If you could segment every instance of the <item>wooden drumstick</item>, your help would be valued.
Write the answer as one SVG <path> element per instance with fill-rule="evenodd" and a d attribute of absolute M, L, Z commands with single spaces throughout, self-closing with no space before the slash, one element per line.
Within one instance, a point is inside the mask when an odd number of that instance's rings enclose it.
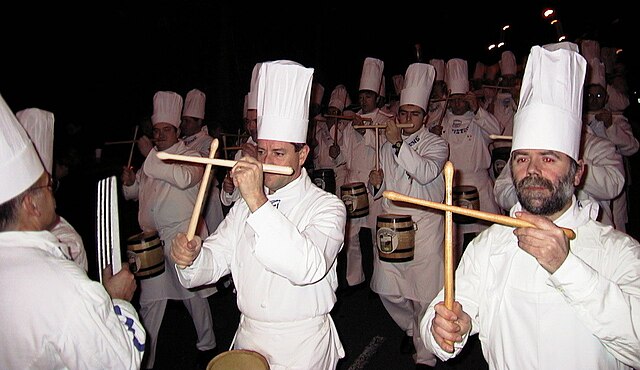
<path fill-rule="evenodd" d="M 139 126 L 137 124 L 135 127 L 133 140 L 132 143 L 130 152 L 127 165 L 127 168 L 130 168 L 131 166 L 132 157 L 135 145 L 136 145 L 136 139 Z"/>
<path fill-rule="evenodd" d="M 375 138 L 376 156 L 375 160 L 376 166 L 376 171 L 380 170 L 379 169 L 379 130 L 376 126 L 375 133 Z"/>
<path fill-rule="evenodd" d="M 353 125 L 354 130 L 355 129 L 386 129 L 386 124 L 384 125 Z M 410 128 L 414 127 L 412 123 L 399 123 L 395 125 L 397 126 L 395 127 L 402 128 Z"/>
<path fill-rule="evenodd" d="M 384 191 L 383 196 L 392 200 L 405 202 L 415 204 L 446 211 L 450 211 L 454 213 L 504 225 L 514 227 L 534 227 L 536 226 L 526 221 L 508 216 L 500 215 L 482 211 L 464 208 L 465 207 L 454 206 L 412 197 L 391 191 Z M 561 228 L 567 237 L 571 240 L 575 239 L 576 235 L 573 230 L 565 228 Z"/>
<path fill-rule="evenodd" d="M 490 136 L 489 134 L 489 138 L 493 140 L 512 140 L 513 137 L 512 136 L 498 135 L 491 134 Z"/>
<path fill-rule="evenodd" d="M 455 257 L 453 247 L 453 219 L 451 211 L 445 211 L 444 238 L 444 299 L 445 307 L 452 311 L 455 298 L 454 271 L 454 259 Z M 452 207 L 452 194 L 454 171 L 454 167 L 451 161 L 447 161 L 444 166 L 445 192 L 445 204 Z M 449 344 L 453 345 L 453 342 L 447 341 Z"/>
<path fill-rule="evenodd" d="M 198 223 L 200 216 L 203 201 L 206 194 L 210 175 L 212 166 L 211 162 L 210 164 L 206 164 L 204 173 L 201 181 L 199 190 L 190 221 L 188 228 L 187 235 L 187 240 L 192 240 L 195 234 Z M 214 158 L 216 152 L 219 144 L 218 140 L 217 138 L 212 141 L 210 148 L 209 158 Z M 179 264 L 178 268 L 184 268 L 187 266 L 180 266 Z"/>
<path fill-rule="evenodd" d="M 157 157 L 163 160 L 176 160 L 196 163 L 218 165 L 216 166 L 233 167 L 238 161 L 213 158 L 207 158 L 192 156 L 172 154 L 164 152 L 157 152 Z M 285 175 L 292 175 L 294 171 L 293 168 L 286 166 L 263 164 L 263 172 L 273 173 Z"/>

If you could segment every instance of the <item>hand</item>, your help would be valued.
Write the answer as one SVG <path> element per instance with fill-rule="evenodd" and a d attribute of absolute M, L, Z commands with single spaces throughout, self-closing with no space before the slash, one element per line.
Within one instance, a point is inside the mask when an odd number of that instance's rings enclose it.
<path fill-rule="evenodd" d="M 596 114 L 595 113 L 595 118 L 598 120 L 603 122 L 605 126 L 605 128 L 607 128 L 611 127 L 612 123 L 612 116 L 611 111 L 607 110 L 608 109 L 603 109 L 603 110 Z"/>
<path fill-rule="evenodd" d="M 153 144 L 151 140 L 146 136 L 143 135 L 137 142 L 137 145 L 140 152 L 145 158 L 147 157 L 149 153 L 153 148 Z"/>
<path fill-rule="evenodd" d="M 130 271 L 128 262 L 122 262 L 122 269 L 115 275 L 112 274 L 112 268 L 111 264 L 106 266 L 102 273 L 102 277 L 103 285 L 112 299 L 120 299 L 128 301 L 131 301 L 137 287 L 137 284 L 134 276 Z"/>
<path fill-rule="evenodd" d="M 533 256 L 545 270 L 552 274 L 562 265 L 568 255 L 569 249 L 569 243 L 568 239 L 560 227 L 557 226 L 545 217 L 530 214 L 523 212 L 517 212 L 515 217 L 529 222 L 536 227 L 531 227 L 515 228 L 514 233 L 518 239 L 518 246 L 523 250 Z"/>
<path fill-rule="evenodd" d="M 232 194 L 235 190 L 235 186 L 233 180 L 230 176 L 230 172 L 227 172 L 226 176 L 224 178 L 222 186 L 224 192 L 228 194 Z"/>
<path fill-rule="evenodd" d="M 231 175 L 234 185 L 239 188 L 241 195 L 249 207 L 250 211 L 254 212 L 268 200 L 264 192 L 264 177 L 261 163 L 254 158 L 246 156 L 237 161 L 237 162 L 231 170 Z"/>
<path fill-rule="evenodd" d="M 242 155 L 245 156 L 249 156 L 255 158 L 257 158 L 257 145 L 256 145 L 249 143 L 243 143 L 241 146 Z"/>
<path fill-rule="evenodd" d="M 332 159 L 334 159 L 338 157 L 341 152 L 339 146 L 335 144 L 334 144 L 330 146 L 329 150 L 329 154 Z"/>
<path fill-rule="evenodd" d="M 360 115 L 354 115 L 354 117 L 352 121 L 351 122 L 352 126 L 361 126 L 366 125 L 370 123 L 370 121 L 367 121 L 365 122 Z M 364 136 L 366 129 L 356 129 L 356 133 L 357 131 L 360 135 Z"/>
<path fill-rule="evenodd" d="M 171 257 L 174 263 L 179 266 L 190 266 L 200 253 L 202 241 L 199 236 L 195 235 L 193 239 L 189 241 L 187 238 L 185 233 L 178 233 L 171 243 Z"/>
<path fill-rule="evenodd" d="M 436 135 L 441 136 L 443 131 L 443 126 L 439 124 L 438 124 L 434 126 L 432 126 L 429 130 L 430 132 Z"/>
<path fill-rule="evenodd" d="M 402 140 L 400 129 L 397 126 L 397 118 L 393 119 L 395 120 L 387 120 L 386 123 L 385 135 L 388 141 L 392 144 Z"/>
<path fill-rule="evenodd" d="M 369 183 L 376 188 L 380 188 L 383 182 L 384 178 L 384 174 L 382 169 L 381 168 L 377 170 L 372 170 L 369 175 Z"/>
<path fill-rule="evenodd" d="M 445 351 L 452 353 L 454 350 L 454 346 L 447 342 L 461 342 L 464 335 L 470 331 L 471 327 L 471 317 L 465 312 L 464 312 L 460 303 L 455 301 L 453 306 L 453 310 L 449 310 L 442 301 L 434 306 L 436 314 L 432 321 L 431 333 L 439 346 Z"/>
<path fill-rule="evenodd" d="M 123 167 L 123 170 L 121 178 L 124 186 L 131 186 L 135 183 L 136 177 L 133 167 Z"/>

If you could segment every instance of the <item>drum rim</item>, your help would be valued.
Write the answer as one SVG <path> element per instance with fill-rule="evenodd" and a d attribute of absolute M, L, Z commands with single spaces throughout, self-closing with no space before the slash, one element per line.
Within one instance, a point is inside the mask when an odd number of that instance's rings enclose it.
<path fill-rule="evenodd" d="M 215 365 L 214 361 L 219 361 L 224 358 L 230 355 L 237 354 L 246 355 L 251 356 L 251 358 L 259 361 L 265 365 L 269 368 L 269 364 L 266 357 L 256 351 L 243 349 L 233 349 L 231 350 L 225 351 L 217 355 L 208 363 L 207 368 L 208 369 L 213 365 Z"/>
<path fill-rule="evenodd" d="M 152 239 L 159 238 L 159 234 L 158 231 L 143 231 L 127 238 L 127 241 L 135 241 L 133 240 L 146 241 Z M 148 237 L 142 237 L 146 235 L 150 236 Z M 137 237 L 141 237 L 138 239 L 133 239 Z"/>

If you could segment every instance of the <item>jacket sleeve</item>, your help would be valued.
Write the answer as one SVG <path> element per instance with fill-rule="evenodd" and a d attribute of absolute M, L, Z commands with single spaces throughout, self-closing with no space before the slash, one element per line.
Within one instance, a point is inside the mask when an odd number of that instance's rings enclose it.
<path fill-rule="evenodd" d="M 202 179 L 204 172 L 204 166 L 187 164 L 189 162 L 181 162 L 177 161 L 173 162 L 165 162 L 158 158 L 155 147 L 148 155 L 143 167 L 144 172 L 149 176 L 158 179 L 166 181 L 175 187 L 183 190 L 197 185 Z M 189 151 L 182 154 L 193 156 L 201 156 L 197 151 Z"/>
<path fill-rule="evenodd" d="M 397 156 L 394 155 L 397 164 L 402 168 L 410 175 L 412 179 L 423 185 L 428 184 L 439 176 L 449 156 L 449 150 L 448 143 L 440 137 L 429 133 L 426 140 L 429 140 L 429 144 L 421 148 L 421 153 L 412 148 L 406 142 L 401 146 Z"/>
<path fill-rule="evenodd" d="M 497 203 L 503 210 L 508 211 L 518 202 L 516 191 L 511 175 L 510 166 L 510 158 L 496 179 L 494 185 L 494 197 Z"/>

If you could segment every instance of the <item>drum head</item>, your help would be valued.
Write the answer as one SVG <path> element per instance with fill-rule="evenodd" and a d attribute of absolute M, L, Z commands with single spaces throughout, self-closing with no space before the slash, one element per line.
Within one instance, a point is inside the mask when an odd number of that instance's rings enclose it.
<path fill-rule="evenodd" d="M 269 370 L 269 365 L 265 357 L 256 352 L 248 350 L 231 350 L 222 353 L 213 358 L 209 363 L 206 370 Z"/>

